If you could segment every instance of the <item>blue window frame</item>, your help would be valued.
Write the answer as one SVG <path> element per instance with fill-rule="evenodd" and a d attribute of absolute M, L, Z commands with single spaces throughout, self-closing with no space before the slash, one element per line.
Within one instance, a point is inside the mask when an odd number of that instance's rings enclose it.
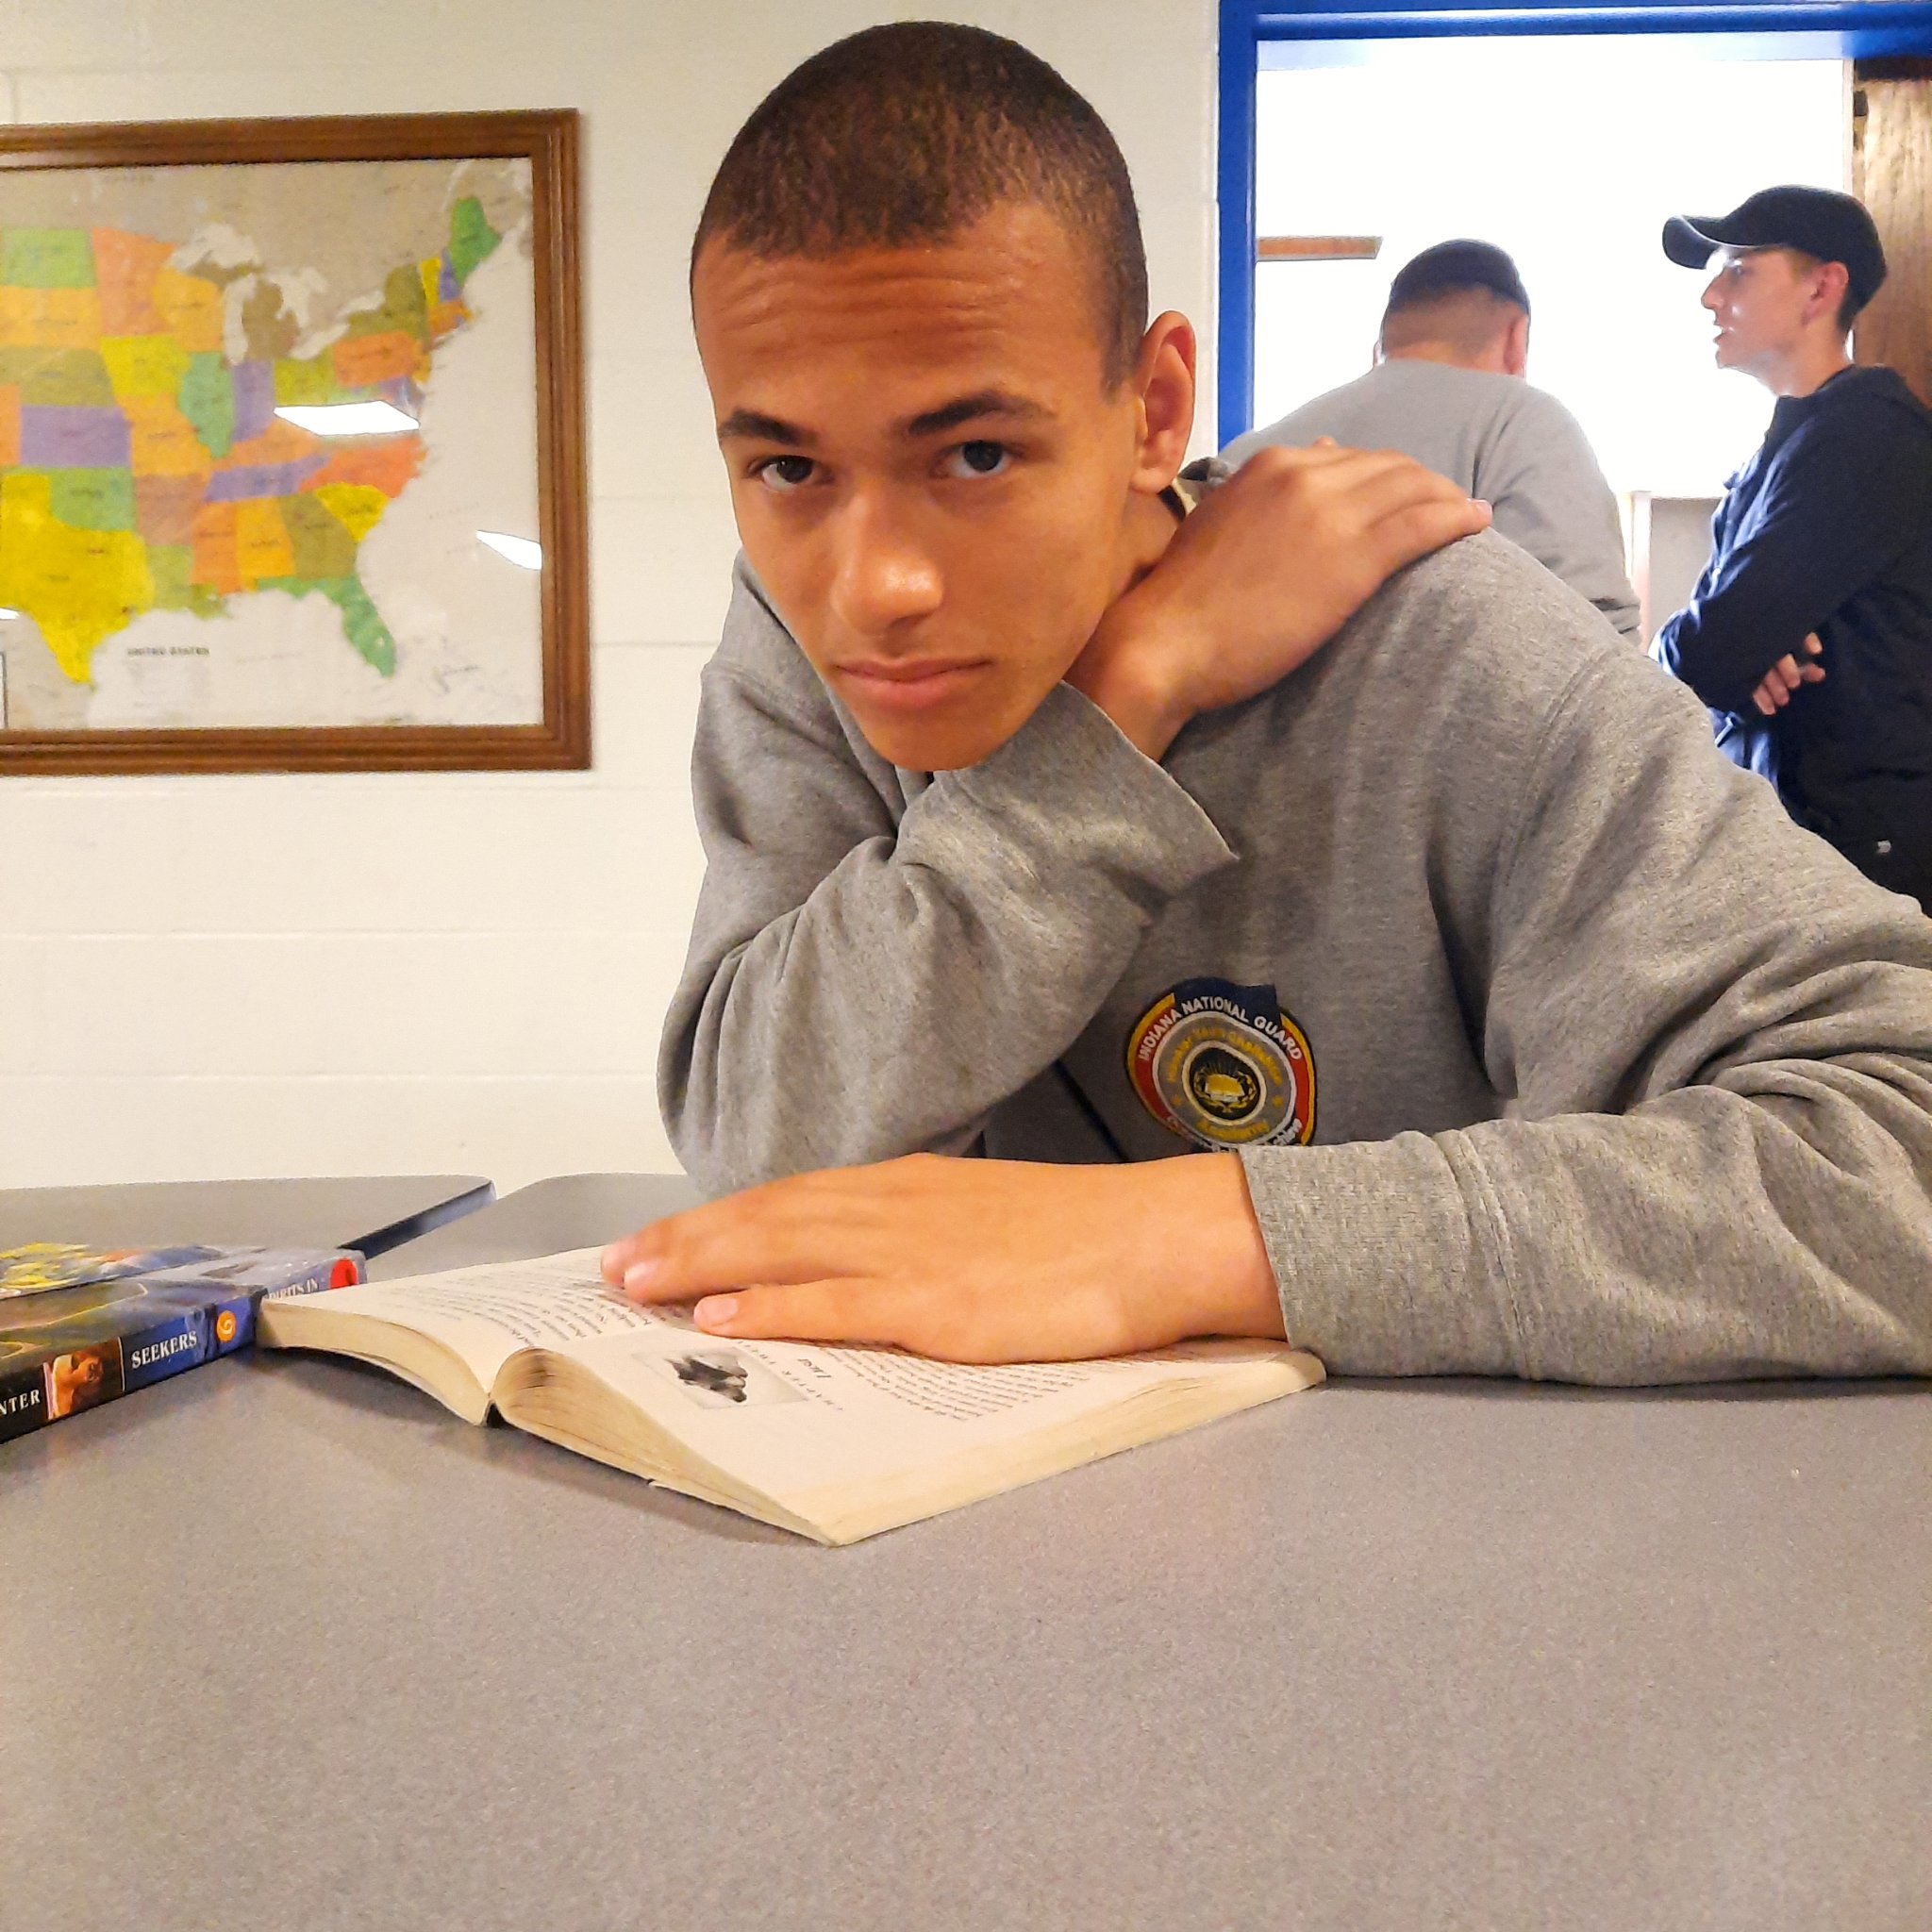
<path fill-rule="evenodd" d="M 1458 0 L 1385 0 L 1379 5 L 1357 7 L 1323 0 L 1302 7 L 1263 4 L 1263 0 L 1221 0 L 1219 67 L 1219 275 L 1217 435 L 1222 445 L 1253 425 L 1257 79 L 1273 45 L 1290 42 L 1500 35 L 1678 33 L 1735 39 L 1739 53 L 1765 57 L 1800 52 L 1862 58 L 1932 52 L 1932 0 L 1848 0 L 1848 4 L 1733 4 L 1733 0 L 1628 0 L 1617 7 L 1577 6 L 1563 0 L 1525 0 L 1508 7 L 1471 7 Z"/>

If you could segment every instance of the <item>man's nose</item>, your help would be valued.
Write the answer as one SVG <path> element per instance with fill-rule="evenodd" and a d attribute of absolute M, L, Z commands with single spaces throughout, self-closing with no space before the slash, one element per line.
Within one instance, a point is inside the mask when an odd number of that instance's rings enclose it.
<path fill-rule="evenodd" d="M 880 637 L 901 624 L 933 613 L 941 602 L 944 583 L 936 558 L 891 505 L 861 493 L 841 511 L 835 535 L 836 563 L 831 601 L 836 617 L 856 635 Z"/>
<path fill-rule="evenodd" d="M 1722 293 L 1722 277 L 1713 277 L 1707 287 L 1702 297 L 1702 306 L 1714 315 L 1724 306 L 1724 297 Z"/>

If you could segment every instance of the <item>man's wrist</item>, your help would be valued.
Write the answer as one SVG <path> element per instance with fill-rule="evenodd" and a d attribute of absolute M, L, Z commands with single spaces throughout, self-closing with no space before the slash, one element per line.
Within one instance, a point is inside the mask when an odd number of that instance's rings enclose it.
<path fill-rule="evenodd" d="M 1145 758 L 1158 762 L 1193 713 L 1177 688 L 1170 668 L 1174 654 L 1161 651 L 1137 623 L 1115 607 L 1064 680 L 1100 708 Z"/>
<path fill-rule="evenodd" d="M 1169 1312 L 1176 1335 L 1284 1338 L 1285 1328 L 1279 1291 L 1239 1155 L 1228 1153 L 1181 1157 L 1136 1168 L 1136 1187 L 1157 1191 L 1158 1210 L 1172 1240 L 1160 1243 L 1174 1259 L 1175 1274 L 1165 1277 L 1162 1293 L 1181 1295 L 1185 1307 Z"/>

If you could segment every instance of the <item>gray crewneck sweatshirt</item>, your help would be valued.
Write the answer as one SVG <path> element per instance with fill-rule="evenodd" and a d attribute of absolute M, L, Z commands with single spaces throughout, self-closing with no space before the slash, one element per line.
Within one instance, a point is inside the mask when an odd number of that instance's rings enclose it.
<path fill-rule="evenodd" d="M 1067 686 L 979 766 L 928 777 L 880 761 L 809 667 L 742 564 L 722 647 L 706 671 L 693 774 L 708 871 L 660 1056 L 660 1094 L 674 1144 L 713 1193 L 803 1170 L 931 1149 L 1065 1162 L 1158 1158 L 1206 1146 L 1240 1149 L 1291 1338 L 1341 1374 L 1483 1373 L 1628 1384 L 1781 1373 L 1932 1373 L 1932 924 L 1786 819 L 1770 789 L 1716 756 L 1700 705 L 1508 543 L 1485 534 L 1403 571 L 1308 664 L 1253 701 L 1193 720 L 1157 765 Z"/>
<path fill-rule="evenodd" d="M 1493 526 L 1596 606 L 1625 638 L 1641 641 L 1640 611 L 1626 572 L 1617 506 L 1581 425 L 1557 398 L 1515 376 L 1393 356 L 1356 380 L 1311 401 L 1273 425 L 1250 432 L 1230 443 L 1224 458 L 1236 468 L 1265 445 L 1307 446 L 1324 435 L 1348 447 L 1399 450 L 1493 506 Z"/>

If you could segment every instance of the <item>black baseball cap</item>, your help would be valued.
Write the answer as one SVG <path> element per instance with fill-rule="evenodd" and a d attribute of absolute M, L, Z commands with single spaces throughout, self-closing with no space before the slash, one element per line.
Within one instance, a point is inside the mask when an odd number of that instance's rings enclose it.
<path fill-rule="evenodd" d="M 1438 243 L 1419 253 L 1397 273 L 1391 286 L 1386 307 L 1390 314 L 1449 294 L 1480 288 L 1529 312 L 1530 301 L 1513 259 L 1500 247 L 1479 241 L 1459 239 Z"/>
<path fill-rule="evenodd" d="M 1824 261 L 1838 261 L 1846 267 L 1850 293 L 1860 308 L 1871 300 L 1886 278 L 1887 267 L 1876 226 L 1863 205 L 1848 194 L 1807 186 L 1778 186 L 1753 194 L 1728 215 L 1713 217 L 1674 217 L 1664 225 L 1662 249 L 1671 261 L 1690 268 L 1703 268 L 1719 248 L 1789 247 Z"/>

